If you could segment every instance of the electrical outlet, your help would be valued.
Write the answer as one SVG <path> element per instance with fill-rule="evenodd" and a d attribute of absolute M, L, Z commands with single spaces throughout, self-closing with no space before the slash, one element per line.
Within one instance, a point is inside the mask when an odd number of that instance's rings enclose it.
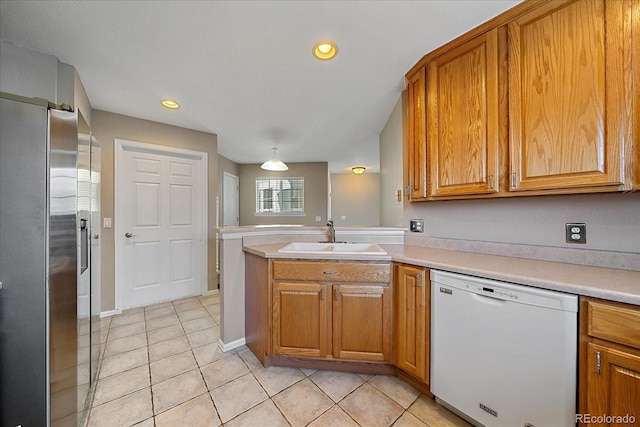
<path fill-rule="evenodd" d="M 566 242 L 569 243 L 586 244 L 586 223 L 566 223 Z"/>

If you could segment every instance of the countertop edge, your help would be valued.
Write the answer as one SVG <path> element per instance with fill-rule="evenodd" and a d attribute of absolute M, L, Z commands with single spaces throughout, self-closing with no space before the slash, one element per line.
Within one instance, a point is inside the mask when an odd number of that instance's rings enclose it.
<path fill-rule="evenodd" d="M 266 258 L 281 259 L 304 259 L 382 261 L 398 262 L 518 284 L 631 304 L 640 306 L 640 272 L 634 271 L 556 262 L 465 252 L 446 249 L 441 249 L 395 244 L 380 244 L 387 251 L 387 255 L 381 256 L 360 255 L 356 256 L 347 255 L 323 257 L 313 254 L 286 254 L 277 252 L 284 244 L 243 246 L 245 252 Z"/>

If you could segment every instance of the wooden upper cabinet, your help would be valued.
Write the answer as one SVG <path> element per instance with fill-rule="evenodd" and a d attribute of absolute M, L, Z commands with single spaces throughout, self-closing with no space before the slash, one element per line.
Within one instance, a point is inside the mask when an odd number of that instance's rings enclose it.
<path fill-rule="evenodd" d="M 500 173 L 499 90 L 499 46 L 498 30 L 494 29 L 443 54 L 427 64 L 427 135 L 429 196 L 436 197 L 494 193 L 499 190 Z"/>
<path fill-rule="evenodd" d="M 423 66 L 407 78 L 407 94 L 408 110 L 407 114 L 408 134 L 407 178 L 409 189 L 409 199 L 413 201 L 426 199 L 427 195 L 426 158 L 426 139 L 425 80 L 425 70 Z"/>
<path fill-rule="evenodd" d="M 587 188 L 613 191 L 625 189 L 625 155 L 630 168 L 632 148 L 631 19 L 631 0 L 579 0 L 547 3 L 524 14 L 508 24 L 509 88 L 509 122 L 511 190 L 546 190 Z"/>

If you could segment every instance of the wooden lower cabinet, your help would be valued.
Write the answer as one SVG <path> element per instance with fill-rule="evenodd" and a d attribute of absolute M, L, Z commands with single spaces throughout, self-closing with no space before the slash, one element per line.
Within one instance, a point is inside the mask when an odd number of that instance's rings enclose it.
<path fill-rule="evenodd" d="M 316 283 L 275 283 L 273 287 L 273 338 L 273 354 L 315 357 L 323 357 L 327 355 L 329 334 L 330 316 L 330 306 L 327 302 L 325 285 Z"/>
<path fill-rule="evenodd" d="M 271 265 L 272 274 L 270 299 L 271 313 L 270 325 L 271 331 L 271 355 L 300 358 L 319 358 L 374 362 L 392 362 L 392 331 L 393 301 L 390 263 L 276 260 Z"/>
<path fill-rule="evenodd" d="M 640 352 L 621 351 L 610 347 L 592 343 L 588 343 L 587 392 L 587 413 L 595 417 L 600 415 L 619 416 L 633 416 L 636 422 L 629 425 L 640 425 Z M 598 425 L 608 425 L 608 423 L 599 423 Z"/>
<path fill-rule="evenodd" d="M 582 425 L 606 426 L 611 425 L 627 425 L 640 426 L 640 307 L 589 298 L 581 298 L 581 307 L 580 409 L 577 421 Z"/>
<path fill-rule="evenodd" d="M 394 354 L 394 364 L 400 369 L 426 384 L 429 384 L 430 326 L 430 292 L 429 269 L 422 267 L 400 264 L 396 264 L 394 274 L 395 325 Z"/>
<path fill-rule="evenodd" d="M 366 285 L 335 285 L 334 289 L 333 314 L 333 354 L 335 358 L 375 361 L 390 361 L 392 352 L 391 332 L 392 324 L 392 297 L 391 290 L 388 286 Z"/>

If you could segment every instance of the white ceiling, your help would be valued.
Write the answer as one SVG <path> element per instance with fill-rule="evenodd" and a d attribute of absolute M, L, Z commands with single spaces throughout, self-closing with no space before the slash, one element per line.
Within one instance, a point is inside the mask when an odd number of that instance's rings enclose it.
<path fill-rule="evenodd" d="M 21 1 L 1 0 L 0 5 L 0 36 L 3 40 L 56 56 L 63 62 L 76 67 L 94 108 L 218 134 L 218 153 L 238 163 L 260 163 L 272 157 L 271 146 L 278 145 L 278 158 L 286 162 L 328 161 L 331 172 L 346 172 L 353 165 L 363 165 L 374 172 L 379 170 L 378 138 L 404 87 L 404 75 L 424 54 L 516 4 L 519 0 L 374 1 Z M 310 55 L 313 45 L 324 38 L 338 43 L 339 54 L 333 61 L 322 62 Z M 161 98 L 172 98 L 181 103 L 181 110 L 171 111 L 159 106 Z"/>

